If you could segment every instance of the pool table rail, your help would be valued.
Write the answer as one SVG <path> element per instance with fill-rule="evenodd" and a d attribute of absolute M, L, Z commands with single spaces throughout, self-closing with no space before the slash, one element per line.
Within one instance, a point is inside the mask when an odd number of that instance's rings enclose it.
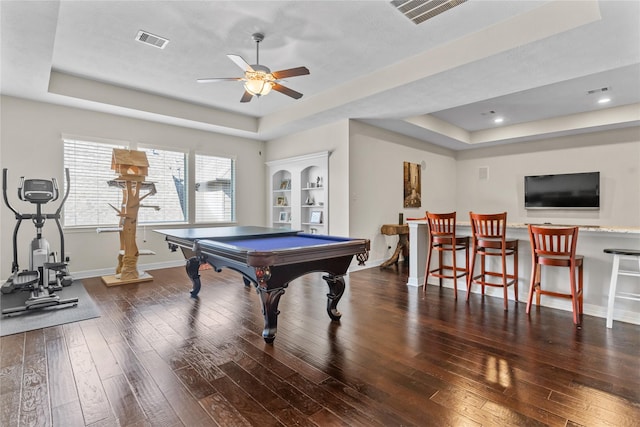
<path fill-rule="evenodd" d="M 331 240 L 331 243 L 321 244 L 310 246 L 295 246 L 283 249 L 265 250 L 256 250 L 243 248 L 233 243 L 228 243 L 205 239 L 192 242 L 192 250 L 197 254 L 214 252 L 218 255 L 223 256 L 238 262 L 245 262 L 247 266 L 256 267 L 274 266 L 327 259 L 327 249 L 331 247 L 331 258 L 343 256 L 351 256 L 355 253 L 365 253 L 369 251 L 370 245 L 368 240 L 329 239 L 328 236 L 322 236 L 323 239 Z M 301 233 L 300 237 L 314 236 Z"/>

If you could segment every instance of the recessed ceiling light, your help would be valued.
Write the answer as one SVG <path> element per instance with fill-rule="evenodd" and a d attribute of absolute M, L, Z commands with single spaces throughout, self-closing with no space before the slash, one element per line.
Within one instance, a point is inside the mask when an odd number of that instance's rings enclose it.
<path fill-rule="evenodd" d="M 494 119 L 494 123 L 499 124 L 503 122 L 505 120 L 501 117 L 496 118 Z"/>
<path fill-rule="evenodd" d="M 611 98 L 605 97 L 606 98 L 601 98 L 597 101 L 599 105 L 600 104 L 605 104 L 610 102 L 611 100 Z"/>

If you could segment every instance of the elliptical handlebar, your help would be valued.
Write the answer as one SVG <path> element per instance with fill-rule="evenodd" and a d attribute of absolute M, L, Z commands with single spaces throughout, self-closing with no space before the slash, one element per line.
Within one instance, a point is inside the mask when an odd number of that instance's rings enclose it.
<path fill-rule="evenodd" d="M 65 168 L 65 172 L 66 186 L 65 193 L 61 202 L 59 206 L 54 215 L 54 219 L 60 236 L 61 262 L 66 262 L 65 247 L 64 236 L 62 228 L 60 221 L 60 213 L 69 195 L 70 191 L 70 175 L 69 168 Z M 54 184 L 56 191 L 57 193 L 57 184 Z"/>
<path fill-rule="evenodd" d="M 12 207 L 8 199 L 7 194 L 7 180 L 8 172 L 7 168 L 3 168 L 3 198 L 6 205 L 15 215 L 20 215 L 20 214 L 17 210 Z M 18 190 L 18 194 L 20 195 L 20 190 Z"/>
<path fill-rule="evenodd" d="M 59 217 L 60 213 L 68 197 L 70 192 L 70 175 L 69 168 L 65 168 L 65 178 L 66 182 L 65 189 L 65 193 L 61 202 L 58 208 L 55 213 L 56 217 L 60 218 Z M 53 177 L 54 183 L 54 187 L 56 192 L 56 196 L 54 199 L 55 201 L 58 197 L 58 188 L 57 183 Z"/>
<path fill-rule="evenodd" d="M 53 176 L 52 180 L 54 195 L 53 199 L 51 199 L 51 202 L 56 201 L 59 197 L 59 191 L 56 178 L 54 177 Z"/>
<path fill-rule="evenodd" d="M 23 193 L 22 191 L 24 184 L 24 182 L 25 180 L 23 175 L 20 179 L 20 182 L 18 188 L 18 198 L 23 201 L 24 201 L 24 199 L 22 193 Z"/>
<path fill-rule="evenodd" d="M 17 243 L 17 239 L 18 231 L 22 221 L 22 215 L 15 209 L 11 205 L 8 199 L 7 192 L 7 182 L 8 172 L 7 168 L 3 168 L 3 198 L 6 205 L 14 214 L 17 222 L 12 236 L 13 248 L 12 274 L 18 272 L 19 268 L 18 264 Z M 21 192 L 19 188 L 18 193 L 19 197 Z"/>

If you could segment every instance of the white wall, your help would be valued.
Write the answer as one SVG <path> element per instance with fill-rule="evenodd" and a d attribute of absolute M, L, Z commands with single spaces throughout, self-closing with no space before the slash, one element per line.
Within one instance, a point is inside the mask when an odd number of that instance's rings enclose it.
<path fill-rule="evenodd" d="M 348 121 L 344 120 L 327 125 L 268 141 L 265 151 L 265 161 L 273 161 L 324 151 L 329 151 L 329 234 L 337 236 L 350 236 L 348 219 L 349 205 L 349 158 Z M 264 181 L 264 194 L 268 192 L 267 184 L 269 179 L 268 174 L 265 170 Z"/>
<path fill-rule="evenodd" d="M 412 138 L 384 130 L 360 122 L 350 121 L 350 209 L 350 236 L 371 239 L 370 264 L 377 265 L 392 255 L 398 240 L 397 236 L 385 236 L 380 233 L 381 224 L 398 224 L 399 213 L 403 213 L 405 219 L 411 217 L 423 217 L 426 210 L 441 212 L 455 211 L 456 205 L 456 164 L 453 152 Z M 421 208 L 404 208 L 403 179 L 403 162 L 424 163 L 425 167 L 421 172 L 422 204 Z"/>
<path fill-rule="evenodd" d="M 508 212 L 508 223 L 536 223 L 549 222 L 563 224 L 640 227 L 640 127 L 630 128 L 572 136 L 458 152 L 456 165 L 458 182 L 456 206 L 459 213 L 458 220 L 468 220 L 468 212 Z M 582 172 L 600 171 L 601 185 L 601 208 L 597 210 L 524 210 L 524 175 L 531 175 Z M 480 167 L 488 167 L 489 180 L 479 180 L 478 175 Z"/>
<path fill-rule="evenodd" d="M 59 106 L 3 96 L 1 100 L 0 167 L 9 169 L 8 191 L 12 201 L 24 212 L 29 212 L 33 205 L 17 201 L 15 196 L 19 177 L 47 178 L 56 177 L 59 182 L 63 182 L 63 153 L 62 134 L 126 141 L 169 148 L 190 150 L 207 154 L 236 156 L 237 162 L 237 222 L 242 225 L 264 225 L 266 216 L 265 209 L 265 192 L 263 187 L 264 167 L 264 143 L 262 142 L 107 114 Z M 73 273 L 115 268 L 118 249 L 118 236 L 114 233 L 96 234 L 95 229 L 65 230 L 66 253 L 71 255 L 70 269 Z M 139 247 L 156 251 L 156 256 L 141 257 L 139 265 L 163 263 L 169 261 L 180 262 L 181 254 L 169 252 L 162 236 L 147 228 L 146 232 L 138 231 Z M 1 238 L 0 243 L 2 258 L 0 265 L 0 279 L 5 279 L 10 275 L 12 252 L 11 238 L 15 220 L 4 205 L 0 223 Z M 18 251 L 20 268 L 28 268 L 28 244 L 35 234 L 33 224 L 24 221 L 21 227 Z M 57 251 L 59 247 L 56 227 L 51 223 L 45 229 L 45 236 Z M 145 233 L 147 242 L 141 241 Z"/>

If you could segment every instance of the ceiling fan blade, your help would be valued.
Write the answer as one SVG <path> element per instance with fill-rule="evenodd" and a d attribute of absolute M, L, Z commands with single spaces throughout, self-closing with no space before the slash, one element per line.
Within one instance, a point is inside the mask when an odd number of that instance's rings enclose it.
<path fill-rule="evenodd" d="M 240 101 L 242 103 L 250 102 L 253 97 L 253 95 L 247 91 L 245 89 L 245 91 Z"/>
<path fill-rule="evenodd" d="M 227 54 L 228 58 L 230 59 L 244 71 L 248 71 L 253 72 L 254 70 L 241 56 L 232 54 Z"/>
<path fill-rule="evenodd" d="M 302 75 L 306 75 L 310 74 L 310 71 L 305 67 L 296 67 L 298 68 L 294 68 L 273 72 L 272 75 L 277 79 L 281 79 L 289 77 L 293 77 Z"/>
<path fill-rule="evenodd" d="M 200 83 L 221 82 L 219 81 L 238 81 L 243 79 L 240 77 L 235 77 L 233 78 L 207 78 L 197 79 L 197 82 Z"/>
<path fill-rule="evenodd" d="M 286 87 L 277 83 L 275 83 L 272 88 L 274 90 L 291 97 L 295 99 L 300 99 L 303 95 L 303 94 Z"/>

